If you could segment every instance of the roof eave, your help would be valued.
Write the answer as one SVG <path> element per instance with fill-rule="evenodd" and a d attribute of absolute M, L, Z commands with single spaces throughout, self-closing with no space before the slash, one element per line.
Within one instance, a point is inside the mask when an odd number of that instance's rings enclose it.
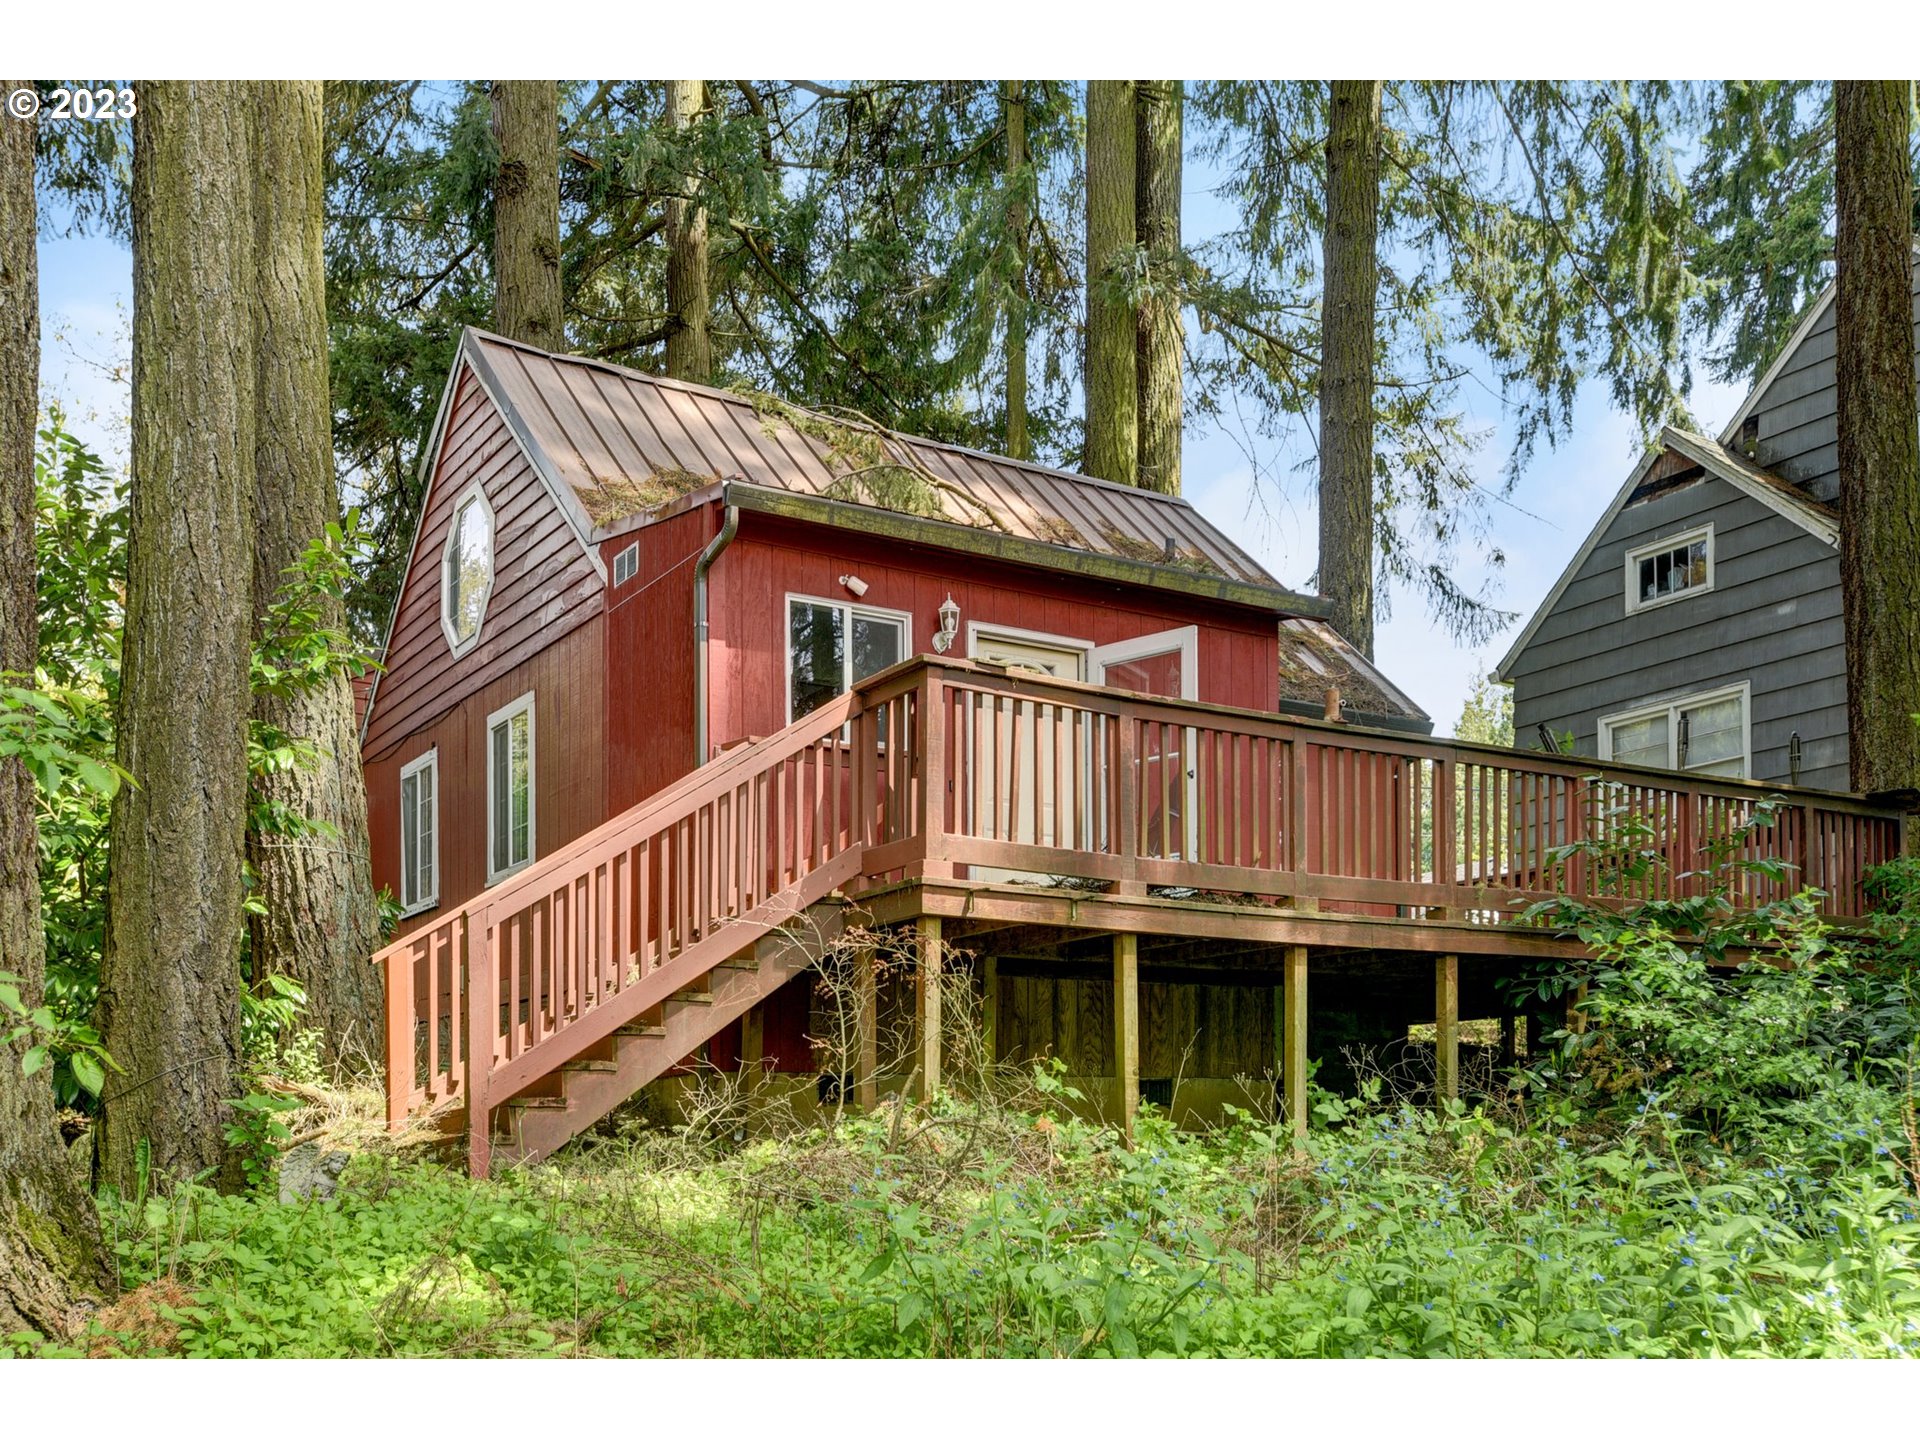
<path fill-rule="evenodd" d="M 721 487 L 723 500 L 744 510 L 1007 561 L 1091 579 L 1146 587 L 1277 614 L 1325 617 L 1331 612 L 1329 601 L 1230 577 L 1074 548 L 866 505 L 730 480 Z"/>

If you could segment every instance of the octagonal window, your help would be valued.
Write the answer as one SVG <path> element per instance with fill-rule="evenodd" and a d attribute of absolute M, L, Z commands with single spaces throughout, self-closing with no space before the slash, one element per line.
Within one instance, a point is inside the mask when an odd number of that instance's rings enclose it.
<path fill-rule="evenodd" d="M 449 645 L 457 656 L 478 640 L 493 580 L 493 542 L 494 516 L 482 490 L 476 485 L 457 503 L 446 541 L 443 563 L 443 626 Z"/>

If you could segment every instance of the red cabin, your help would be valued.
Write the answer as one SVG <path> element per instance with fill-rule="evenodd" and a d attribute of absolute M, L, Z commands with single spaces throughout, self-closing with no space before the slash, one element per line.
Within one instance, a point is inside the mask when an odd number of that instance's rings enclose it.
<path fill-rule="evenodd" d="M 424 1101 L 464 1103 L 477 1167 L 495 1142 L 537 1156 L 694 1052 L 811 1075 L 820 1018 L 807 986 L 783 986 L 816 958 L 772 943 L 821 907 L 863 906 L 863 923 L 914 922 L 939 945 L 968 943 L 998 1055 L 1060 1054 L 1089 1075 L 1116 1075 L 1118 1114 L 1201 1046 L 1197 1084 L 1227 1085 L 1288 1053 L 1275 987 L 1315 943 L 1343 951 L 1482 952 L 1435 926 L 1470 927 L 1464 887 L 1543 890 L 1546 854 L 1585 768 L 1433 744 L 1427 716 L 1319 619 L 1323 602 L 1286 590 L 1188 502 L 466 331 L 429 445 L 424 508 L 362 732 L 376 882 L 401 900 L 400 938 L 386 953 L 393 1113 Z M 1123 948 L 1170 1022 L 1140 1034 Z M 1091 1027 L 1068 1013 L 1085 1001 L 1104 1017 Z M 1134 1040 L 1104 1021 L 1134 1014 Z M 1275 963 L 1234 970 L 1261 947 Z"/>

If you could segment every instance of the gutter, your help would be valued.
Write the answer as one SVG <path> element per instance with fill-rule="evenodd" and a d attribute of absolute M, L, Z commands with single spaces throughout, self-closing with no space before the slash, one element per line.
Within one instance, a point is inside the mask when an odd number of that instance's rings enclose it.
<path fill-rule="evenodd" d="M 1077 576 L 1083 579 L 1147 587 L 1279 615 L 1325 618 L 1332 612 L 1330 600 L 1297 594 L 1273 585 L 1009 535 L 999 531 L 933 519 L 827 497 L 728 480 L 723 489 L 728 506 L 818 524 L 874 538 L 924 545 Z"/>
<path fill-rule="evenodd" d="M 740 512 L 736 505 L 727 503 L 721 528 L 699 555 L 694 572 L 694 613 L 695 675 L 694 722 L 697 768 L 709 763 L 709 739 L 708 648 L 709 628 L 708 573 L 713 563 L 734 539 L 738 531 Z"/>

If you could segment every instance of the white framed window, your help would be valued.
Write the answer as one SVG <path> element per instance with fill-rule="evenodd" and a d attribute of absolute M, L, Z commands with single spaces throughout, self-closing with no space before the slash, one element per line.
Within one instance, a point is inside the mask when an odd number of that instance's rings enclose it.
<path fill-rule="evenodd" d="M 616 587 L 627 583 L 637 574 L 639 566 L 639 545 L 637 541 L 626 546 L 616 554 L 613 564 L 613 583 Z"/>
<path fill-rule="evenodd" d="M 477 644 L 494 580 L 494 515 L 481 486 L 475 483 L 456 502 L 446 538 L 441 569 L 442 591 L 441 624 L 451 651 L 459 657 Z"/>
<path fill-rule="evenodd" d="M 1714 584 L 1714 532 L 1711 524 L 1663 538 L 1656 542 L 1627 551 L 1624 577 L 1627 614 L 1631 614 L 1711 590 Z"/>
<path fill-rule="evenodd" d="M 529 692 L 488 716 L 488 881 L 489 885 L 531 863 L 535 849 L 535 765 L 534 692 Z"/>
<path fill-rule="evenodd" d="M 1750 684 L 1744 681 L 1737 686 L 1675 698 L 1602 717 L 1598 723 L 1599 758 L 1694 773 L 1746 779 L 1751 771 Z"/>
<path fill-rule="evenodd" d="M 435 907 L 438 901 L 438 868 L 437 864 L 438 804 L 437 749 L 431 749 L 403 766 L 400 773 L 401 848 L 401 915 L 406 916 Z"/>
<path fill-rule="evenodd" d="M 851 689 L 854 683 L 900 662 L 906 657 L 913 619 L 908 613 L 807 596 L 787 595 L 788 623 L 787 680 L 789 722 L 799 718 Z"/>

